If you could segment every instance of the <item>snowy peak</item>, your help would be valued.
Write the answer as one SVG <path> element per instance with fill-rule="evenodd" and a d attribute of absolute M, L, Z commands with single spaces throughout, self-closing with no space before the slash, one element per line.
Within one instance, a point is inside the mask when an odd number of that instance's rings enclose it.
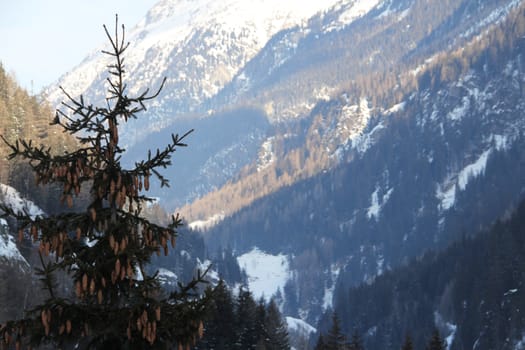
<path fill-rule="evenodd" d="M 210 0 L 164 0 L 157 3 L 136 26 L 126 34 L 131 44 L 125 57 L 127 72 L 133 79 L 129 85 L 130 93 L 137 93 L 151 86 L 156 87 L 165 76 L 169 79 L 161 98 L 154 107 L 157 115 L 178 114 L 195 111 L 207 111 L 201 104 L 218 93 L 269 41 L 278 32 L 294 27 L 306 28 L 309 18 L 330 9 L 344 9 L 337 26 L 342 26 L 355 17 L 362 15 L 376 5 L 380 0 L 330 0 L 319 2 L 264 0 L 245 1 L 235 0 L 216 1 Z M 58 83 L 74 96 L 84 95 L 93 103 L 104 103 L 105 72 L 109 59 L 96 50 L 72 71 L 62 77 Z M 58 106 L 64 97 L 58 87 L 52 87 L 45 93 L 54 106 Z"/>
<path fill-rule="evenodd" d="M 326 1 L 322 3 L 308 2 L 297 0 L 292 0 L 285 2 L 274 0 L 255 0 L 251 1 L 227 0 L 222 1 L 206 0 L 195 1 L 187 0 L 165 0 L 159 2 L 151 9 L 143 20 L 138 24 L 136 29 L 147 28 L 190 28 L 205 27 L 215 24 L 221 24 L 226 28 L 234 30 L 251 25 L 258 28 L 261 35 L 261 42 L 266 42 L 276 31 L 300 24 L 321 10 L 327 8 L 336 3 L 334 0 Z"/>
<path fill-rule="evenodd" d="M 234 54 L 238 58 L 236 63 L 225 67 L 231 77 L 245 62 L 256 54 L 276 32 L 303 23 L 310 17 L 322 9 L 328 7 L 337 1 L 332 0 L 321 3 L 306 3 L 296 0 L 281 2 L 274 0 L 243 1 L 235 0 L 218 1 L 206 0 L 197 1 L 183 0 L 166 0 L 158 2 L 128 35 L 131 44 L 126 61 L 129 73 L 140 81 L 162 77 L 166 74 L 162 74 L 181 54 L 186 53 L 183 62 L 185 66 L 178 75 L 167 74 L 171 78 L 182 81 L 201 59 L 194 51 L 199 49 L 211 49 L 210 57 L 202 58 L 207 64 L 211 64 L 211 69 L 217 68 L 221 62 L 213 62 L 220 52 L 228 57 L 236 45 L 243 54 Z M 105 70 L 107 62 L 100 53 L 94 53 L 71 72 L 60 79 L 60 84 L 74 95 L 86 93 Z M 61 96 L 57 88 L 52 88 L 47 96 L 57 106 Z M 204 73 L 199 79 L 211 78 Z M 142 84 L 138 81 L 135 85 L 136 89 Z"/>

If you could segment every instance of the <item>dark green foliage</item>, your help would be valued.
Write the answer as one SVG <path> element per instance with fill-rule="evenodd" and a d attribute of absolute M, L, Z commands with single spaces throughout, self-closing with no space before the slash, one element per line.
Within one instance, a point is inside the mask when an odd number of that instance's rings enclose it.
<path fill-rule="evenodd" d="M 265 349 L 272 350 L 278 350 L 291 349 L 288 341 L 288 336 L 287 325 L 283 320 L 277 306 L 273 300 L 271 300 L 268 306 L 264 321 L 264 326 L 265 334 L 264 341 Z"/>
<path fill-rule="evenodd" d="M 332 315 L 332 325 L 327 334 L 326 335 L 326 346 L 327 350 L 343 350 L 348 348 L 349 344 L 346 337 L 341 328 L 340 319 L 335 311 Z"/>
<path fill-rule="evenodd" d="M 109 67 L 107 107 L 97 107 L 87 104 L 81 96 L 77 99 L 64 92 L 69 100 L 64 103 L 67 112 L 58 110 L 54 122 L 67 133 L 76 137 L 80 148 L 66 152 L 55 152 L 30 140 L 2 138 L 10 149 L 9 159 L 18 158 L 28 160 L 39 184 L 57 184 L 62 194 L 54 200 L 68 205 L 71 210 L 47 216 L 30 217 L 27 213 L 16 212 L 11 208 L 2 205 L 2 210 L 17 221 L 21 238 L 38 242 L 41 267 L 36 269 L 36 274 L 42 283 L 46 299 L 28 311 L 25 317 L 0 325 L 0 336 L 8 343 L 48 344 L 56 348 L 78 343 L 79 348 L 97 349 L 114 348 L 144 349 L 194 344 L 203 331 L 202 321 L 206 298 L 199 297 L 197 288 L 204 279 L 200 272 L 188 285 L 182 285 L 170 294 L 162 291 L 156 273 L 148 274 L 146 268 L 153 254 L 168 253 L 170 240 L 173 248 L 181 220 L 174 216 L 168 225 L 162 226 L 151 222 L 141 215 L 143 204 L 152 200 L 143 193 L 149 190 L 151 176 L 156 177 L 164 187 L 169 181 L 159 173 L 159 169 L 171 165 L 171 157 L 177 148 L 185 146 L 183 142 L 185 136 L 172 135 L 171 141 L 164 149 L 148 154 L 147 159 L 136 163 L 134 168 L 126 169 L 121 166 L 120 160 L 124 150 L 119 144 L 119 125 L 137 117 L 145 108 L 145 104 L 159 94 L 162 87 L 155 93 L 145 91 L 137 97 L 128 97 L 124 80 L 123 54 L 128 46 L 116 25 L 114 37 L 105 30 L 111 43 L 111 51 L 105 52 L 115 60 Z M 91 194 L 87 206 L 77 211 L 73 209 L 74 199 L 86 186 Z M 63 277 L 68 285 L 65 294 L 58 284 Z"/>
<path fill-rule="evenodd" d="M 257 306 L 250 291 L 240 286 L 236 304 L 236 336 L 235 349 L 255 349 L 256 346 L 259 340 L 260 328 L 261 324 L 257 322 Z"/>
<path fill-rule="evenodd" d="M 230 349 L 232 344 L 236 342 L 236 317 L 233 300 L 230 292 L 226 284 L 221 280 L 217 286 L 211 292 L 210 303 L 207 309 L 207 315 L 205 325 L 205 335 L 198 348 L 222 350 Z"/>
<path fill-rule="evenodd" d="M 344 314 L 361 316 L 342 319 L 342 328 L 346 330 L 359 323 L 362 331 L 376 327 L 374 335 L 363 338 L 366 349 L 404 348 L 422 349 L 428 345 L 432 336 L 434 346 L 439 346 L 435 332 L 436 325 L 441 329 L 443 336 L 448 337 L 452 331 L 444 322 L 456 325 L 453 343 L 448 345 L 451 349 L 474 348 L 486 350 L 512 348 L 514 343 L 521 339 L 525 324 L 521 311 L 525 306 L 525 295 L 520 289 L 525 283 L 525 241 L 523 234 L 525 230 L 525 202 L 521 202 L 512 217 L 503 222 L 499 221 L 487 232 L 483 232 L 474 238 L 465 238 L 440 253 L 428 253 L 404 267 L 388 272 L 377 278 L 372 284 L 349 289 L 334 301 L 338 310 L 346 310 Z M 442 320 L 436 322 L 436 310 Z M 411 337 L 403 338 L 409 332 Z"/>
<path fill-rule="evenodd" d="M 323 334 L 320 334 L 315 347 L 314 350 L 328 350 L 327 345 L 324 338 Z"/>
<path fill-rule="evenodd" d="M 223 251 L 218 254 L 216 259 L 214 259 L 214 264 L 219 274 L 220 278 L 229 284 L 232 285 L 236 283 L 242 282 L 245 276 L 244 276 L 234 255 L 231 248 L 228 247 Z"/>
<path fill-rule="evenodd" d="M 364 349 L 361 338 L 357 330 L 353 332 L 352 336 L 348 349 L 351 350 L 364 350 Z"/>
<path fill-rule="evenodd" d="M 403 344 L 401 350 L 414 350 L 414 349 L 413 345 L 412 340 L 409 334 L 408 333 L 405 337 L 404 343 Z"/>
<path fill-rule="evenodd" d="M 267 305 L 264 300 L 255 301 L 251 292 L 243 287 L 239 289 L 237 298 L 234 303 L 231 293 L 222 279 L 215 289 L 208 291 L 210 300 L 205 323 L 205 331 L 203 339 L 198 344 L 198 349 L 212 349 L 216 350 L 227 349 L 286 350 L 290 349 L 287 326 L 282 317 L 277 306 L 272 299 Z"/>
<path fill-rule="evenodd" d="M 436 329 L 432 332 L 432 336 L 426 348 L 426 350 L 445 350 L 446 348 L 446 344 L 442 338 L 441 337 L 438 330 Z"/>

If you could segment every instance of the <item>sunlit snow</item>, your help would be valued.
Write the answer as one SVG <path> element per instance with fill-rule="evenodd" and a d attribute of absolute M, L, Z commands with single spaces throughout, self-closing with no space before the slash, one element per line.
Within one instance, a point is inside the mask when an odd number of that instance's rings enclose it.
<path fill-rule="evenodd" d="M 250 1 L 232 0 L 217 1 L 213 0 L 164 0 L 158 2 L 135 27 L 128 31 L 127 38 L 131 44 L 126 58 L 127 72 L 138 77 L 139 83 L 129 87 L 131 93 L 136 93 L 144 88 L 139 81 L 150 82 L 155 79 L 161 79 L 163 73 L 157 67 L 169 67 L 175 56 L 188 54 L 190 45 L 200 32 L 207 32 L 206 52 L 213 60 L 209 60 L 197 55 L 192 56 L 206 72 L 198 78 L 199 93 L 193 97 L 197 99 L 208 97 L 217 92 L 220 87 L 231 79 L 247 61 L 256 55 L 267 43 L 272 36 L 281 30 L 305 24 L 307 20 L 319 12 L 328 9 L 339 1 L 335 0 L 305 2 L 301 0 L 280 1 L 276 0 L 254 0 Z M 99 77 L 100 72 L 104 72 L 109 61 L 97 49 L 70 73 L 62 77 L 59 84 L 74 96 L 82 95 Z M 56 105 L 62 100 L 63 94 L 57 87 L 47 91 L 49 101 Z M 225 75 L 219 79 L 205 79 L 219 70 Z M 235 46 L 235 51 L 241 52 L 238 57 L 231 57 L 231 46 Z M 191 69 L 185 72 L 190 77 L 192 73 Z M 214 85 L 219 80 L 222 84 Z"/>
<path fill-rule="evenodd" d="M 326 32 L 331 32 L 329 31 L 339 30 L 343 28 L 347 25 L 351 23 L 358 18 L 362 17 L 375 7 L 381 0 L 355 0 L 354 2 L 349 4 L 345 10 L 340 14 L 338 20 L 323 30 Z"/>
<path fill-rule="evenodd" d="M 216 214 L 204 220 L 196 220 L 188 224 L 189 228 L 193 230 L 199 230 L 204 231 L 214 226 L 223 220 L 225 216 L 221 213 L 222 214 Z"/>

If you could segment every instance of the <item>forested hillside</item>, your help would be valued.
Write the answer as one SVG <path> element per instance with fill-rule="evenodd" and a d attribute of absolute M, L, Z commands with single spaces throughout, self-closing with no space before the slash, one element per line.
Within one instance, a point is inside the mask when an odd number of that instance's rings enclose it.
<path fill-rule="evenodd" d="M 13 143 L 17 138 L 32 139 L 35 144 L 41 144 L 51 148 L 54 153 L 58 154 L 75 145 L 73 139 L 50 124 L 54 116 L 51 107 L 43 100 L 37 96 L 33 96 L 19 86 L 15 79 L 9 75 L 0 62 L 0 135 L 8 141 Z M 16 243 L 12 233 L 13 225 L 9 226 L 10 222 L 0 219 L 0 279 L 3 281 L 0 288 L 0 322 L 24 316 L 24 309 L 42 300 L 38 281 L 32 274 L 32 265 L 38 261 L 38 254 L 30 243 Z M 16 206 L 20 210 L 39 211 L 34 205 L 27 205 L 25 201 L 20 198 L 20 192 L 26 198 L 30 198 L 47 212 L 52 212 L 62 207 L 59 200 L 62 189 L 54 187 L 37 187 L 28 163 L 7 159 L 12 150 L 8 148 L 4 141 L 0 140 L 0 204 L 9 203 Z"/>
<path fill-rule="evenodd" d="M 388 271 L 368 285 L 364 284 L 355 288 L 347 288 L 342 278 L 336 288 L 333 308 L 341 320 L 342 332 L 349 338 L 356 331 L 363 336 L 365 349 L 400 349 L 407 333 L 411 336 L 415 349 L 424 349 L 435 327 L 449 343 L 447 349 L 522 349 L 525 329 L 525 245 L 525 202 L 522 202 L 509 218 L 499 220 L 488 230 L 476 235 L 469 232 L 461 239 L 442 252 L 428 252 L 409 263 L 404 267 Z M 325 315 L 320 329 L 324 332 L 330 328 L 331 312 Z"/>
<path fill-rule="evenodd" d="M 460 86 L 453 87 L 454 83 L 478 71 L 487 75 L 502 71 L 509 55 L 518 53 L 524 44 L 523 4 L 518 2 L 492 1 L 478 8 L 477 1 L 464 1 L 457 3 L 406 1 L 385 2 L 385 4 L 367 16 L 337 30 L 327 31 L 323 25 L 312 20 L 312 32 L 301 40 L 280 67 L 271 73 L 266 84 L 256 85 L 249 91 L 240 90 L 243 98 L 253 93 L 255 101 L 269 99 L 274 109 L 292 110 L 297 112 L 294 120 L 274 124 L 267 132 L 268 137 L 261 146 L 257 158 L 223 186 L 180 209 L 189 220 L 204 220 L 217 214 L 228 215 L 250 204 L 255 200 L 284 187 L 350 160 L 355 149 L 365 150 L 377 135 L 367 135 L 379 122 L 386 129 L 391 115 L 414 113 L 414 110 L 400 111 L 414 92 L 435 91 L 450 87 L 449 95 L 452 103 L 459 105 L 463 97 Z M 270 63 L 265 61 L 279 45 L 272 41 L 262 53 L 246 66 L 246 74 L 253 74 Z M 320 102 L 307 102 L 308 110 L 301 110 L 302 103 L 292 101 L 296 98 L 319 98 Z M 337 18 L 338 11 L 330 16 L 318 20 L 326 25 Z M 516 89 L 522 89 L 520 79 L 516 77 Z M 318 85 L 324 85 L 326 89 L 321 93 Z M 480 23 L 475 25 L 471 22 L 476 17 Z M 423 24 L 422 18 L 429 19 Z"/>
<path fill-rule="evenodd" d="M 33 144 L 44 145 L 45 149 L 50 148 L 54 154 L 59 154 L 75 146 L 75 142 L 71 136 L 62 132 L 58 127 L 50 125 L 54 117 L 54 112 L 48 103 L 39 96 L 33 96 L 19 86 L 14 78 L 8 74 L 0 62 L 0 135 L 11 143 L 18 139 L 33 140 Z M 6 157 L 12 152 L 4 142 L 0 140 L 0 182 L 14 187 L 24 196 L 32 199 L 46 210 L 54 210 L 58 208 L 59 203 L 51 201 L 48 191 L 52 191 L 52 187 L 39 188 L 35 185 L 35 181 L 27 163 L 11 160 Z M 58 189 L 54 189 L 55 193 L 60 193 Z"/>
<path fill-rule="evenodd" d="M 256 246 L 272 254 L 289 254 L 291 275 L 284 292 L 286 314 L 314 322 L 321 311 L 330 305 L 334 282 L 340 277 L 349 286 L 369 281 L 428 249 L 443 248 L 467 232 L 474 233 L 508 212 L 523 198 L 525 191 L 523 154 L 525 125 L 522 117 L 525 110 L 523 95 L 525 80 L 523 48 L 525 29 L 524 8 L 522 4 L 503 21 L 458 50 L 437 56 L 426 65 L 406 71 L 406 84 L 400 84 L 396 91 L 404 92 L 388 105 L 373 106 L 374 90 L 351 90 L 337 98 L 318 104 L 304 122 L 280 139 L 306 157 L 322 153 L 327 160 L 341 162 L 332 169 L 320 167 L 318 175 L 287 185 L 288 174 L 278 159 L 256 174 L 241 178 L 237 192 L 241 196 L 252 188 L 262 188 L 265 180 L 282 179 L 283 188 L 252 203 L 204 233 L 211 253 L 230 246 L 239 256 Z M 365 130 L 348 138 L 352 128 L 362 115 L 368 115 Z M 228 203 L 235 203 L 235 196 L 229 197 L 223 192 Z M 214 206 L 221 202 L 217 197 L 207 203 Z M 299 168 L 307 163 L 299 161 L 286 164 L 298 164 Z"/>

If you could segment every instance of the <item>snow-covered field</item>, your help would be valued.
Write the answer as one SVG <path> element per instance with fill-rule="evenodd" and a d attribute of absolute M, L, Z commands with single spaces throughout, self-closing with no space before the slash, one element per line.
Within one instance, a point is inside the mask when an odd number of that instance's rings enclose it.
<path fill-rule="evenodd" d="M 283 254 L 273 255 L 266 253 L 254 247 L 251 251 L 242 255 L 237 258 L 239 265 L 246 273 L 248 277 L 248 286 L 253 295 L 256 300 L 262 297 L 269 300 L 278 290 L 282 291 L 286 281 L 290 278 L 289 264 L 287 256 Z"/>

